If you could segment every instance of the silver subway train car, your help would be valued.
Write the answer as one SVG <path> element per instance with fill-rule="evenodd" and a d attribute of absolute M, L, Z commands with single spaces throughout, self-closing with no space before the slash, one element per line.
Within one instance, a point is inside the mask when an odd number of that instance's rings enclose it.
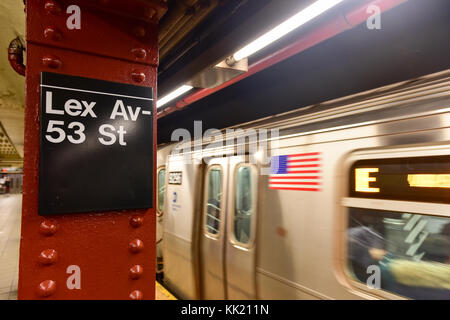
<path fill-rule="evenodd" d="M 163 259 L 165 285 L 183 299 L 450 299 L 450 70 L 438 73 L 240 125 L 230 130 L 215 131 L 205 139 L 160 145 L 158 151 L 158 231 L 162 240 L 159 244 L 159 254 Z"/>

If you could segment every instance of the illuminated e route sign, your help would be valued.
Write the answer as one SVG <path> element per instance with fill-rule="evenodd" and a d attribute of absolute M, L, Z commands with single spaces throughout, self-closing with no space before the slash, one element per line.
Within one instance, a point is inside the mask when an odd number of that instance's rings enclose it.
<path fill-rule="evenodd" d="M 40 155 L 39 178 L 39 215 L 146 208 L 152 208 L 153 199 L 153 88 L 45 72 L 42 72 L 40 86 Z"/>
<path fill-rule="evenodd" d="M 443 203 L 450 203 L 450 155 L 435 156 L 361 160 L 357 161 L 352 165 L 350 173 L 350 188 L 349 193 L 351 197 L 411 201 Z"/>

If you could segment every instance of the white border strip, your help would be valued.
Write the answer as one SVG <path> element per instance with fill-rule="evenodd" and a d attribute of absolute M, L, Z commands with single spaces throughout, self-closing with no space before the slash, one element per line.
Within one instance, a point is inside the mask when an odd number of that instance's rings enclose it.
<path fill-rule="evenodd" d="M 47 85 L 42 85 L 42 84 L 39 86 L 43 87 L 59 89 L 67 90 L 72 91 L 76 91 L 90 93 L 106 95 L 114 96 L 119 97 L 124 97 L 129 98 L 147 100 L 152 101 L 155 99 L 149 98 L 139 97 L 135 96 L 131 96 L 115 94 L 103 92 L 94 91 L 78 89 L 63 87 Z"/>

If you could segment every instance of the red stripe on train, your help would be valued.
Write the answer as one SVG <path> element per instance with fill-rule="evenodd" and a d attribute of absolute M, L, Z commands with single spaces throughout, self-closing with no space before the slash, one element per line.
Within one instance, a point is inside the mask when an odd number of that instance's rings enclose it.
<path fill-rule="evenodd" d="M 302 191 L 321 191 L 321 189 L 319 188 L 298 188 L 282 187 L 270 187 L 270 189 L 281 190 L 285 190 Z"/>
<path fill-rule="evenodd" d="M 312 156 L 319 155 L 322 153 L 318 152 L 314 152 L 310 153 L 296 154 L 287 155 L 290 157 L 294 157 L 307 156 Z"/>
<path fill-rule="evenodd" d="M 288 166 L 288 170 L 290 168 L 302 168 L 315 167 L 319 167 L 322 165 L 318 164 L 310 164 L 306 165 L 298 165 Z M 288 171 L 288 173 L 297 173 L 297 171 Z M 301 172 L 300 170 L 299 172 Z"/>
<path fill-rule="evenodd" d="M 291 160 L 287 160 L 287 163 L 291 163 L 306 162 L 314 162 L 312 161 L 316 162 L 322 160 L 319 158 L 307 158 L 305 159 Z"/>
<path fill-rule="evenodd" d="M 319 185 L 322 183 L 318 182 L 278 182 L 274 181 L 276 182 L 270 182 L 270 184 L 275 185 Z"/>
<path fill-rule="evenodd" d="M 280 177 L 274 176 L 269 178 L 271 179 L 269 180 L 284 179 L 318 179 L 321 177 L 319 176 L 286 176 Z"/>

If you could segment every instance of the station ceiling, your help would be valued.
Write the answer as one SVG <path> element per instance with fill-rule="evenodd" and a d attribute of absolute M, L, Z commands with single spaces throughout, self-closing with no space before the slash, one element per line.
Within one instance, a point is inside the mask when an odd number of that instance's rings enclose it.
<path fill-rule="evenodd" d="M 243 123 L 346 96 L 448 69 L 450 69 L 450 43 L 448 39 L 450 32 L 450 0 L 409 0 L 382 15 L 380 30 L 369 30 L 365 23 L 344 32 L 240 81 L 158 119 L 158 144 L 169 143 L 174 129 L 185 128 L 194 136 L 194 121 L 202 121 L 203 130 L 232 127 Z M 287 37 L 286 41 L 293 41 Z M 294 33 L 292 37 L 299 36 Z"/>

